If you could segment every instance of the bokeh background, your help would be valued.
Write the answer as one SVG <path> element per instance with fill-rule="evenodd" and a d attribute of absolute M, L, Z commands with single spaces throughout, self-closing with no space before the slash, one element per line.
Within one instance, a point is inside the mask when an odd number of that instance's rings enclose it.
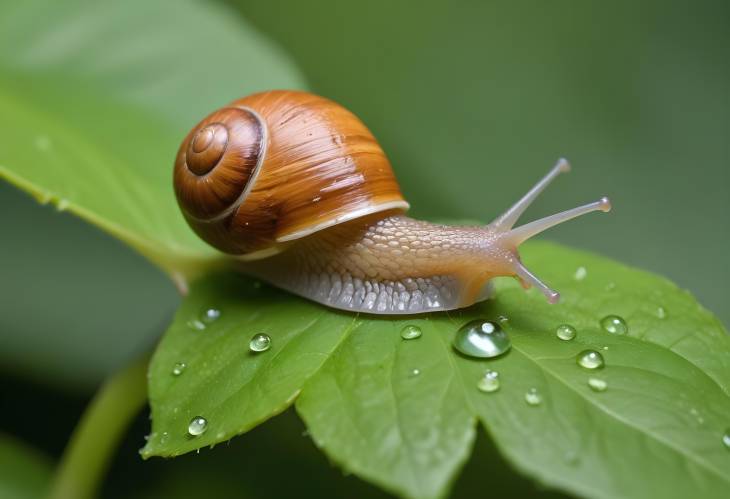
<path fill-rule="evenodd" d="M 545 237 L 662 274 L 690 291 L 726 324 L 730 324 L 730 53 L 730 3 L 723 1 L 510 2 L 425 0 L 418 2 L 267 1 L 230 0 L 211 4 L 228 12 L 233 20 L 247 20 L 291 56 L 313 90 L 338 101 L 358 114 L 378 137 L 390 157 L 415 217 L 490 220 L 524 193 L 561 155 L 571 159 L 574 172 L 559 179 L 526 214 L 525 221 L 608 195 L 615 207 L 609 216 L 595 214 L 552 230 Z M 0 184 L 0 373 L 3 432 L 16 434 L 56 458 L 90 394 L 104 376 L 154 345 L 178 303 L 176 291 L 163 274 L 119 242 L 66 213 L 58 213 L 5 184 Z M 258 496 L 266 491 L 285 495 L 286 484 L 276 483 L 275 469 L 300 469 L 301 477 L 316 476 L 329 486 L 307 485 L 306 493 L 355 497 L 383 495 L 371 487 L 334 469 L 314 450 L 294 417 L 289 415 L 232 442 L 231 447 L 171 461 L 138 462 L 135 452 L 148 425 L 142 416 L 116 459 L 105 495 L 117 498 L 146 487 L 149 498 L 174 493 L 178 498 L 219 489 L 221 497 Z M 517 494 L 549 495 L 507 470 L 486 443 L 474 459 L 495 462 L 494 487 Z M 472 464 L 457 485 L 456 495 L 467 497 L 481 474 Z M 237 96 L 224 95 L 218 105 Z"/>

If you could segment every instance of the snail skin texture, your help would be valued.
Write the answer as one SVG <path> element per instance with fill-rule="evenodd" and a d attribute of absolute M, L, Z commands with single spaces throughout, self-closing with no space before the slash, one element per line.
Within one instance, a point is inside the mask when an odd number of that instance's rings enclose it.
<path fill-rule="evenodd" d="M 240 270 L 296 294 L 334 308 L 378 314 L 413 314 L 465 307 L 490 297 L 492 277 L 516 276 L 525 288 L 535 286 L 554 304 L 560 296 L 522 265 L 517 249 L 523 241 L 559 223 L 595 210 L 610 211 L 610 201 L 606 198 L 514 228 L 520 215 L 557 175 L 570 169 L 563 158 L 521 200 L 486 226 L 448 226 L 414 220 L 403 215 L 409 206 L 402 196 L 389 161 L 368 128 L 352 113 L 330 100 L 302 91 L 269 91 L 241 98 L 207 116 L 187 135 L 179 149 L 174 168 L 174 186 L 179 206 L 192 229 L 209 244 L 235 257 Z"/>

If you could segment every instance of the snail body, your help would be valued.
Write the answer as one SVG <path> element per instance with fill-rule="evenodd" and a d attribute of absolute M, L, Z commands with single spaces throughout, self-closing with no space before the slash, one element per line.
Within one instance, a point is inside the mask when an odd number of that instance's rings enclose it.
<path fill-rule="evenodd" d="M 525 287 L 536 286 L 554 303 L 560 297 L 521 264 L 517 248 L 522 241 L 558 223 L 594 210 L 609 211 L 610 204 L 607 198 L 518 227 L 512 228 L 521 214 L 554 177 L 570 168 L 564 159 L 504 214 L 487 226 L 448 226 L 414 220 L 404 215 L 409 206 L 402 195 L 388 159 L 367 127 L 353 114 L 332 101 L 303 91 L 272 91 L 247 96 L 209 115 L 189 133 L 180 147 L 174 167 L 174 185 L 178 202 L 188 223 L 199 236 L 223 252 L 234 255 L 241 270 L 294 293 L 334 308 L 379 314 L 409 314 L 461 308 L 490 297 L 490 280 L 497 276 L 517 276 Z"/>

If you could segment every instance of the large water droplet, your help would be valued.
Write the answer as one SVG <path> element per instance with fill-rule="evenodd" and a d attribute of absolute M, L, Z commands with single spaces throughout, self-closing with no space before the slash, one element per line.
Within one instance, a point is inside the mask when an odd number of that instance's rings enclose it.
<path fill-rule="evenodd" d="M 407 325 L 401 330 L 400 334 L 401 338 L 405 340 L 409 340 L 418 338 L 422 335 L 422 331 L 419 326 L 411 325 Z"/>
<path fill-rule="evenodd" d="M 186 363 L 182 362 L 178 362 L 173 366 L 172 373 L 174 376 L 178 376 L 182 374 L 186 368 L 187 367 Z"/>
<path fill-rule="evenodd" d="M 624 319 L 619 316 L 615 315 L 609 315 L 600 320 L 600 324 L 604 330 L 612 334 L 617 334 L 622 335 L 628 333 L 628 327 Z"/>
<path fill-rule="evenodd" d="M 476 320 L 468 323 L 459 329 L 454 339 L 453 344 L 454 348 L 465 355 L 482 358 L 491 358 L 502 354 L 508 351 L 511 346 L 511 341 L 501 326 L 493 322 L 482 320 Z"/>
<path fill-rule="evenodd" d="M 730 428 L 728 428 L 723 436 L 722 441 L 726 448 L 730 449 Z"/>
<path fill-rule="evenodd" d="M 598 392 L 602 392 L 606 390 L 608 386 L 607 382 L 605 380 L 598 378 L 592 377 L 588 379 L 588 385 L 593 391 Z"/>
<path fill-rule="evenodd" d="M 576 329 L 572 326 L 568 324 L 561 324 L 556 330 L 556 334 L 558 338 L 565 341 L 569 341 L 575 338 L 577 333 Z"/>
<path fill-rule="evenodd" d="M 587 275 L 587 270 L 585 267 L 581 266 L 576 269 L 576 270 L 573 277 L 576 281 L 580 281 L 584 279 Z"/>
<path fill-rule="evenodd" d="M 263 352 L 269 349 L 271 344 L 271 338 L 267 334 L 259 333 L 252 337 L 249 343 L 249 349 L 254 352 Z"/>
<path fill-rule="evenodd" d="M 196 319 L 190 319 L 187 324 L 190 329 L 197 331 L 202 331 L 206 329 L 206 324 L 201 321 L 202 320 Z"/>
<path fill-rule="evenodd" d="M 582 367 L 593 370 L 594 369 L 598 369 L 604 367 L 604 360 L 602 355 L 598 352 L 594 350 L 584 350 L 578 354 L 577 359 L 577 363 Z"/>
<path fill-rule="evenodd" d="M 195 416 L 190 422 L 188 427 L 188 431 L 189 435 L 194 436 L 198 436 L 202 434 L 207 430 L 208 422 L 206 419 L 201 416 Z"/>
<path fill-rule="evenodd" d="M 499 372 L 491 370 L 487 370 L 477 383 L 477 388 L 481 391 L 487 393 L 491 393 L 496 391 L 500 389 Z"/>
<path fill-rule="evenodd" d="M 200 321 L 205 324 L 209 324 L 217 320 L 221 315 L 221 310 L 214 308 L 206 308 L 201 312 Z"/>
<path fill-rule="evenodd" d="M 539 406 L 542 402 L 542 397 L 537 388 L 530 388 L 525 394 L 525 400 L 528 405 L 533 406 Z"/>

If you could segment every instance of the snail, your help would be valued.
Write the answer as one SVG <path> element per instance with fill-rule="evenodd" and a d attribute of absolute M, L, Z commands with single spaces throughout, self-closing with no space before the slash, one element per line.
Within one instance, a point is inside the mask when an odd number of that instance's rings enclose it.
<path fill-rule="evenodd" d="M 610 201 L 606 198 L 514 228 L 519 216 L 558 174 L 569 171 L 568 161 L 561 159 L 525 196 L 486 226 L 449 226 L 415 220 L 403 215 L 410 208 L 402 195 L 390 163 L 371 132 L 355 115 L 331 100 L 302 91 L 269 91 L 246 96 L 208 115 L 186 136 L 178 151 L 174 168 L 174 188 L 179 206 L 192 229 L 209 244 L 235 257 L 235 264 L 242 271 L 301 296 L 338 309 L 379 314 L 413 314 L 466 307 L 492 295 L 491 279 L 498 276 L 515 276 L 525 288 L 536 287 L 554 304 L 560 295 L 523 266 L 517 248 L 525 240 L 557 224 L 592 211 L 610 211 Z"/>

